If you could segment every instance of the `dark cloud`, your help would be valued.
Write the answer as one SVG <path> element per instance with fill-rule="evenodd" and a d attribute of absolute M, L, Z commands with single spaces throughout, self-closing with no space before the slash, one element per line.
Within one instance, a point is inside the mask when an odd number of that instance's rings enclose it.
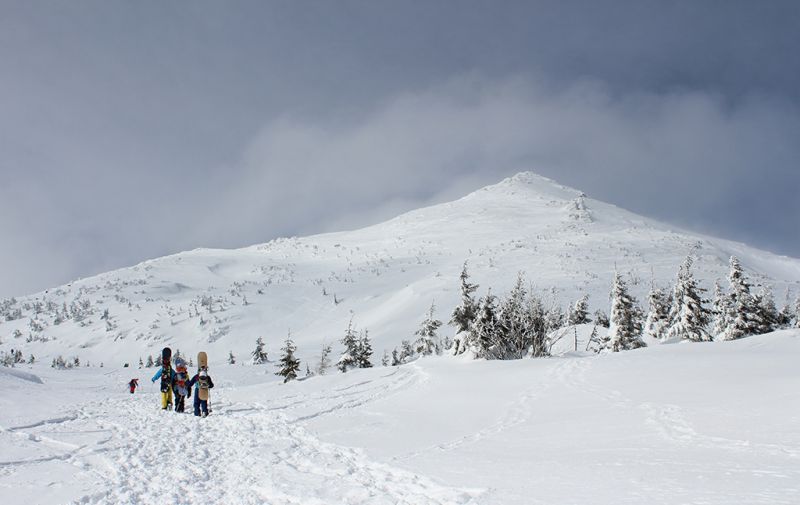
<path fill-rule="evenodd" d="M 199 246 L 230 247 L 264 241 L 278 234 L 298 234 L 367 224 L 419 205 L 447 199 L 521 169 L 533 169 L 601 198 L 650 216 L 800 257 L 800 238 L 796 237 L 800 90 L 798 58 L 800 7 L 796 2 L 658 2 L 639 0 L 614 2 L 379 2 L 30 2 L 5 2 L 0 22 L 0 218 L 5 234 L 0 251 L 0 296 L 28 292 L 151 257 Z"/>

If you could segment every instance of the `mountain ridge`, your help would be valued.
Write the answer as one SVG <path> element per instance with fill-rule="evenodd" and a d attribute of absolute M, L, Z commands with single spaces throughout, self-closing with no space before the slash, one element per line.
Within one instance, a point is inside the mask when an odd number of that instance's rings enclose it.
<path fill-rule="evenodd" d="M 131 360 L 168 344 L 178 348 L 207 348 L 217 360 L 230 350 L 238 355 L 247 354 L 258 336 L 264 336 L 274 353 L 290 328 L 306 361 L 325 343 L 334 343 L 351 318 L 359 328 L 369 328 L 378 355 L 410 338 L 432 301 L 438 305 L 437 316 L 446 322 L 458 299 L 458 275 L 466 260 L 474 281 L 498 294 L 508 289 L 520 271 L 526 272 L 528 280 L 562 306 L 588 293 L 592 310 L 608 310 L 607 295 L 615 269 L 629 277 L 633 293 L 642 299 L 651 281 L 666 286 L 687 254 L 694 254 L 696 274 L 706 288 L 727 274 L 728 256 L 736 254 L 755 283 L 770 283 L 780 298 L 782 288 L 800 292 L 800 260 L 772 254 L 742 244 L 683 231 L 588 197 L 584 193 L 531 172 L 523 172 L 453 201 L 413 210 L 382 223 L 356 230 L 278 239 L 238 249 L 201 248 L 149 260 L 18 299 L 16 307 L 49 305 L 48 311 L 23 310 L 23 318 L 0 324 L 0 350 L 22 339 L 33 354 L 46 356 L 58 353 Z M 80 322 L 67 316 L 57 323 L 56 313 L 85 299 L 91 301 L 92 313 Z M 39 341 L 36 337 L 56 337 L 63 345 Z M 99 318 L 108 309 L 109 321 Z M 42 329 L 31 328 L 33 319 Z"/>

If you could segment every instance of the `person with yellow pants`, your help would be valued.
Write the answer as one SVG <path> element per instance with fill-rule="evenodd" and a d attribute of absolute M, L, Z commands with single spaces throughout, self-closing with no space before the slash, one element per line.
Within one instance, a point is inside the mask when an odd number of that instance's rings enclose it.
<path fill-rule="evenodd" d="M 160 378 L 161 380 L 161 406 L 163 410 L 167 410 L 167 408 L 172 406 L 173 402 L 172 397 L 172 386 L 174 382 L 176 373 L 172 368 L 170 364 L 167 363 L 158 370 L 151 380 L 153 383 Z"/>

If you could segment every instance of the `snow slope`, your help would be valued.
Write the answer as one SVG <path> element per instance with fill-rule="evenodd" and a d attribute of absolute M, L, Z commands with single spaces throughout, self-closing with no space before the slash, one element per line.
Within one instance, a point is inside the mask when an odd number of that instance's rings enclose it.
<path fill-rule="evenodd" d="M 352 371 L 283 384 L 276 381 L 272 366 L 219 365 L 213 368 L 212 415 L 205 419 L 159 410 L 156 388 L 147 382 L 152 370 L 95 367 L 57 371 L 41 364 L 19 369 L 29 375 L 0 372 L 0 504 L 21 504 L 291 504 L 523 505 L 537 504 L 795 504 L 800 502 L 800 385 L 796 358 L 800 353 L 800 331 L 783 331 L 733 342 L 664 345 L 610 355 L 569 354 L 558 358 L 489 362 L 447 357 L 424 358 L 405 366 Z M 125 383 L 137 373 L 145 386 L 133 396 L 126 391 Z"/>
<path fill-rule="evenodd" d="M 337 343 L 351 317 L 358 328 L 369 328 L 377 357 L 411 337 L 434 299 L 438 317 L 446 322 L 458 299 L 458 275 L 466 259 L 474 281 L 498 294 L 510 288 L 519 271 L 560 304 L 570 303 L 586 292 L 592 309 L 608 310 L 608 294 L 615 267 L 629 276 L 633 293 L 643 299 L 652 278 L 662 286 L 672 281 L 681 262 L 689 252 L 696 257 L 696 274 L 707 288 L 726 275 L 729 255 L 736 254 L 753 280 L 773 285 L 780 306 L 785 288 L 800 294 L 800 260 L 775 255 L 740 244 L 683 232 L 598 201 L 532 173 L 522 173 L 456 201 L 410 212 L 384 223 L 359 230 L 280 240 L 236 250 L 201 249 L 147 261 L 138 265 L 89 278 L 10 302 L 6 311 L 20 310 L 21 319 L 0 322 L 0 350 L 20 349 L 46 361 L 60 354 L 94 363 L 135 364 L 167 345 L 193 353 L 202 348 L 208 351 L 212 362 L 223 363 L 230 350 L 241 360 L 253 350 L 256 337 L 263 336 L 273 357 L 290 328 L 298 346 L 298 356 L 305 361 L 316 359 L 323 343 Z M 58 321 L 57 312 L 81 302 L 90 305 L 90 312 L 80 324 L 73 319 Z M 100 319 L 107 309 L 111 320 Z M 36 302 L 44 306 L 37 315 Z"/>

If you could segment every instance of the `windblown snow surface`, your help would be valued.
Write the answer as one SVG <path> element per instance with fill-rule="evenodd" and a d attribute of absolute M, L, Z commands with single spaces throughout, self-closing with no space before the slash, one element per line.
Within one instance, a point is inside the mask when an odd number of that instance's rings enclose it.
<path fill-rule="evenodd" d="M 449 356 L 423 358 L 405 365 L 327 374 L 282 385 L 274 373 L 279 347 L 290 328 L 303 364 L 317 360 L 323 343 L 334 344 L 333 359 L 348 321 L 371 332 L 377 365 L 382 353 L 411 338 L 434 299 L 439 319 L 446 321 L 459 298 L 458 277 L 465 259 L 480 295 L 508 291 L 520 270 L 541 292 L 563 306 L 588 293 L 591 310 L 608 310 L 608 294 L 615 267 L 630 281 L 631 290 L 642 302 L 652 281 L 666 287 L 687 254 L 695 256 L 694 274 L 706 289 L 726 276 L 729 255 L 737 254 L 752 282 L 772 284 L 780 307 L 785 289 L 800 293 L 800 261 L 731 242 L 671 229 L 530 173 L 524 173 L 450 203 L 419 210 L 362 230 L 280 240 L 239 250 L 196 250 L 154 260 L 14 300 L 9 311 L 21 310 L 20 318 L 0 322 L 0 350 L 36 355 L 38 363 L 0 370 L 0 504 L 410 504 L 800 504 L 800 331 L 788 330 L 732 342 L 651 345 L 644 349 L 608 355 L 582 354 L 589 326 L 558 342 L 552 358 L 489 362 Z M 208 350 L 215 385 L 208 419 L 159 410 L 157 388 L 148 381 L 155 369 L 138 369 L 138 357 L 157 356 L 166 344 L 190 357 Z M 265 365 L 244 364 L 258 336 L 263 336 L 272 362 Z M 93 366 L 59 371 L 47 366 L 59 354 Z M 89 303 L 84 321 L 61 317 L 65 305 Z M 137 376 L 143 387 L 132 396 L 124 385 Z M 230 350 L 240 363 L 225 364 Z"/>
<path fill-rule="evenodd" d="M 430 356 L 399 367 L 383 367 L 315 377 L 287 384 L 275 381 L 273 365 L 216 365 L 212 370 L 217 386 L 212 392 L 211 415 L 204 419 L 159 409 L 157 389 L 146 380 L 153 370 L 90 368 L 60 371 L 38 366 L 24 368 L 43 382 L 0 371 L 0 503 L 9 504 L 328 504 L 797 504 L 800 500 L 800 388 L 797 359 L 800 354 L 800 331 L 783 331 L 733 342 L 664 345 L 610 355 L 567 354 L 546 359 L 491 362 Z M 143 379 L 143 388 L 131 396 L 124 384 L 135 375 Z"/>

